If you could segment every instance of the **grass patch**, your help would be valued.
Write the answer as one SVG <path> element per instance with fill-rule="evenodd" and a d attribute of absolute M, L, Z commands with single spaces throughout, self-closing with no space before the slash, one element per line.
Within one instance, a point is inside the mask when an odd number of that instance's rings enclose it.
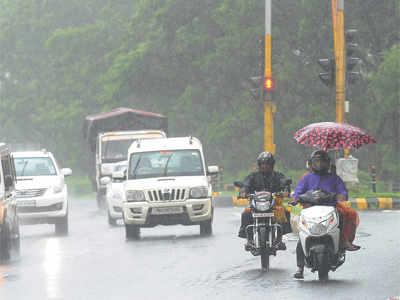
<path fill-rule="evenodd" d="M 91 194 L 93 194 L 92 186 L 88 176 L 84 175 L 72 175 L 68 177 L 67 176 L 65 180 L 68 187 L 68 190 L 71 195 L 78 196 L 87 196 Z"/>

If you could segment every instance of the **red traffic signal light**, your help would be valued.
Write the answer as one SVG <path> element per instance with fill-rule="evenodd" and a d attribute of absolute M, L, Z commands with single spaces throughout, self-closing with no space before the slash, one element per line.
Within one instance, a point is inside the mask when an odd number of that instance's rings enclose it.
<path fill-rule="evenodd" d="M 264 86 L 265 91 L 273 91 L 275 88 L 275 81 L 274 79 L 270 77 L 266 77 L 264 80 L 263 86 Z"/>

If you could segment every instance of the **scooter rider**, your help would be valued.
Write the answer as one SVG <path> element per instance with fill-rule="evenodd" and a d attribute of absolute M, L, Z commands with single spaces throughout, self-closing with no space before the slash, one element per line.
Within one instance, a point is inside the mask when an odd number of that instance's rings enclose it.
<path fill-rule="evenodd" d="M 261 152 L 257 158 L 258 170 L 249 174 L 243 181 L 243 186 L 239 192 L 239 197 L 246 198 L 248 194 L 256 193 L 254 192 L 258 191 L 265 191 L 273 193 L 281 191 L 281 183 L 285 176 L 281 173 L 273 170 L 275 162 L 274 156 L 268 152 Z M 241 216 L 241 224 L 238 236 L 242 238 L 246 238 L 246 226 L 252 223 L 252 217 L 251 213 L 245 210 Z M 286 245 L 282 241 L 280 235 L 279 240 L 278 249 L 281 250 L 286 250 Z M 283 234 L 287 233 L 291 230 L 286 228 L 291 226 L 287 224 L 284 226 L 284 230 Z M 290 215 L 286 217 L 290 221 Z"/>
<path fill-rule="evenodd" d="M 291 202 L 295 204 L 299 196 L 310 190 L 315 190 L 319 189 L 336 193 L 337 197 L 338 203 L 330 202 L 325 203 L 325 205 L 336 206 L 342 216 L 341 218 L 346 217 L 343 213 L 344 205 L 340 204 L 340 201 L 346 201 L 348 197 L 348 192 L 341 178 L 335 174 L 329 173 L 330 163 L 330 159 L 328 153 L 322 150 L 315 150 L 311 156 L 311 168 L 312 172 L 306 175 L 298 182 Z M 305 262 L 305 258 L 302 247 L 299 240 L 296 250 L 297 265 L 298 269 L 294 276 L 294 277 L 299 279 L 303 278 L 303 274 Z M 343 243 L 346 250 L 354 251 L 359 249 L 359 246 L 353 245 L 346 237 L 342 235 L 343 239 Z M 358 216 L 354 210 L 356 221 L 356 227 L 358 224 Z"/>

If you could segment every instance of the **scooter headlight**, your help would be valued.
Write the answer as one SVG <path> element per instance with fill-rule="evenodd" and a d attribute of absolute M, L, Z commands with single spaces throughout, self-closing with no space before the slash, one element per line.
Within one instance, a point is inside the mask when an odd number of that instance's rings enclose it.
<path fill-rule="evenodd" d="M 310 233 L 313 235 L 323 235 L 327 233 L 327 227 L 325 226 L 321 223 L 315 223 L 311 226 L 310 231 Z"/>

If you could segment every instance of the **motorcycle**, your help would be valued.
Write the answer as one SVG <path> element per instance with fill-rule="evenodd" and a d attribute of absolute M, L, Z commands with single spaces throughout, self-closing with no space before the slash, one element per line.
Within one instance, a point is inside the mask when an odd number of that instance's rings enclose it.
<path fill-rule="evenodd" d="M 299 238 L 305 257 L 305 266 L 311 269 L 312 272 L 318 271 L 319 280 L 327 280 L 329 271 L 334 271 L 345 262 L 345 251 L 341 244 L 340 215 L 335 206 L 327 206 L 321 204 L 329 202 L 336 203 L 336 194 L 320 190 L 311 190 L 299 196 L 298 202 L 303 204 L 303 208 L 300 214 L 298 224 L 299 234 Z"/>
<path fill-rule="evenodd" d="M 250 206 L 246 209 L 250 211 L 252 215 L 252 223 L 246 227 L 246 238 L 248 242 L 245 249 L 255 256 L 260 256 L 261 260 L 261 267 L 263 271 L 268 271 L 270 263 L 269 260 L 269 256 L 272 255 L 276 256 L 276 254 L 283 231 L 282 225 L 278 224 L 276 221 L 276 216 L 275 212 L 278 204 L 282 210 L 282 206 L 283 192 L 273 193 L 261 191 L 248 195 Z M 291 180 L 287 180 L 282 184 L 290 194 L 290 188 Z M 243 183 L 235 180 L 234 185 L 239 188 L 243 187 Z"/>

